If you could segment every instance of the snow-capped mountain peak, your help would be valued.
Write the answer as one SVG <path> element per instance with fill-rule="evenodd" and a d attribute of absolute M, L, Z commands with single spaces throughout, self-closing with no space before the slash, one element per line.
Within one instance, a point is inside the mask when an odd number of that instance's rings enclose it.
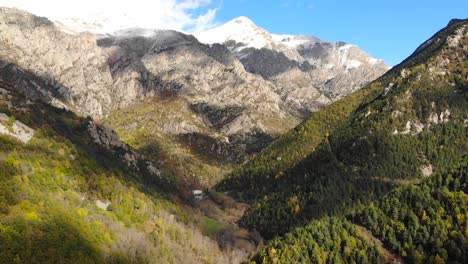
<path fill-rule="evenodd" d="M 252 20 L 245 16 L 241 16 L 230 21 L 218 27 L 202 32 L 196 33 L 194 34 L 201 42 L 209 44 L 216 43 L 224 43 L 230 41 L 234 41 L 239 44 L 237 51 L 247 48 L 265 48 L 272 49 L 283 52 L 290 49 L 296 49 L 299 45 L 316 43 L 321 41 L 320 39 L 310 36 L 279 34 L 273 34 L 255 24 Z"/>
<path fill-rule="evenodd" d="M 251 20 L 245 16 L 241 16 L 230 21 L 220 26 L 203 32 L 193 34 L 202 42 L 210 44 L 215 43 L 223 43 L 229 41 L 233 41 L 244 44 L 243 48 L 247 48 L 250 47 L 259 49 L 265 47 L 270 47 L 273 42 L 271 34 L 265 30 L 259 27 Z"/>
<path fill-rule="evenodd" d="M 209 44 L 218 43 L 227 43 L 230 48 L 242 58 L 247 54 L 243 50 L 249 48 L 254 48 L 258 49 L 265 48 L 282 53 L 290 59 L 300 62 L 307 61 L 312 65 L 331 69 L 338 67 L 347 70 L 357 68 L 364 64 L 371 65 L 381 64 L 385 67 L 383 61 L 375 59 L 354 45 L 348 44 L 341 42 L 333 43 L 321 40 L 313 36 L 280 34 L 273 34 L 258 26 L 251 20 L 247 17 L 241 16 L 230 21 L 218 27 L 202 32 L 194 34 L 200 42 Z M 228 43 L 232 41 L 236 42 L 234 43 Z"/>

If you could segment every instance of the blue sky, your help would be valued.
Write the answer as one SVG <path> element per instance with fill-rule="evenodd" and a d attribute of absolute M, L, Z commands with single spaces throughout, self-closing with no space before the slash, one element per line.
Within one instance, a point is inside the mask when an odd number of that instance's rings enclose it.
<path fill-rule="evenodd" d="M 223 1 L 214 1 L 198 11 L 202 13 L 204 8 L 218 7 L 215 18 L 216 22 L 223 23 L 239 16 L 246 16 L 250 18 L 258 25 L 274 33 L 301 34 L 313 35 L 324 40 L 333 41 L 343 41 L 357 45 L 375 57 L 384 59 L 387 64 L 394 66 L 411 54 L 420 44 L 446 25 L 453 18 L 468 18 L 468 0 L 346 0 L 227 0 Z"/>

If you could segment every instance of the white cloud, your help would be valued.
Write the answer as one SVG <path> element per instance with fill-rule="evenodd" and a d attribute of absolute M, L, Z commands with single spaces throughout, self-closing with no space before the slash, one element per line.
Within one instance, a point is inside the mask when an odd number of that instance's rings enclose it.
<path fill-rule="evenodd" d="M 216 7 L 211 7 L 213 0 L 76 0 L 72 1 L 58 0 L 0 0 L 0 6 L 9 7 L 16 7 L 40 16 L 44 16 L 54 21 L 59 21 L 67 25 L 75 28 L 85 23 L 85 29 L 102 33 L 112 32 L 121 29 L 131 27 L 166 29 L 171 29 L 183 31 L 198 31 L 207 29 L 215 25 Z"/>

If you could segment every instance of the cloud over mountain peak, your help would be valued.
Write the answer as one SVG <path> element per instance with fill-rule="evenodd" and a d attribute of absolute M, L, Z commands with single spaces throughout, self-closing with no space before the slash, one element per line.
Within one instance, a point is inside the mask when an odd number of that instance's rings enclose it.
<path fill-rule="evenodd" d="M 128 1 L 124 0 L 104 1 L 84 0 L 80 1 L 38 0 L 0 0 L 0 6 L 11 7 L 16 7 L 48 18 L 59 22 L 69 27 L 78 31 L 91 31 L 97 33 L 111 33 L 122 29 L 135 27 L 144 28 L 172 29 L 182 31 L 186 31 L 203 30 L 213 26 L 217 8 L 211 6 L 213 0 L 138 0 Z"/>

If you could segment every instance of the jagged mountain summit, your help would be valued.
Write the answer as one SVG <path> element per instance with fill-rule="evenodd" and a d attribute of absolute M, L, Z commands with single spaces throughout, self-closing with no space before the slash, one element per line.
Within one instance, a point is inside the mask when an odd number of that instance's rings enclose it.
<path fill-rule="evenodd" d="M 3 8 L 0 13 L 0 29 L 3 37 L 0 52 L 1 59 L 6 62 L 11 62 L 42 77 L 52 90 L 41 92 L 61 102 L 60 106 L 68 108 L 82 115 L 88 115 L 97 119 L 109 116 L 113 111 L 144 99 L 154 97 L 162 92 L 187 99 L 190 104 L 209 102 L 222 108 L 231 105 L 236 105 L 246 109 L 248 104 L 256 114 L 266 113 L 282 115 L 286 113 L 280 110 L 281 99 L 275 92 L 272 84 L 264 81 L 259 77 L 244 71 L 242 66 L 222 45 L 209 47 L 198 42 L 194 37 L 173 31 L 155 31 L 152 36 L 147 38 L 138 36 L 106 37 L 85 33 L 76 35 L 63 32 L 50 21 L 16 9 Z"/>

